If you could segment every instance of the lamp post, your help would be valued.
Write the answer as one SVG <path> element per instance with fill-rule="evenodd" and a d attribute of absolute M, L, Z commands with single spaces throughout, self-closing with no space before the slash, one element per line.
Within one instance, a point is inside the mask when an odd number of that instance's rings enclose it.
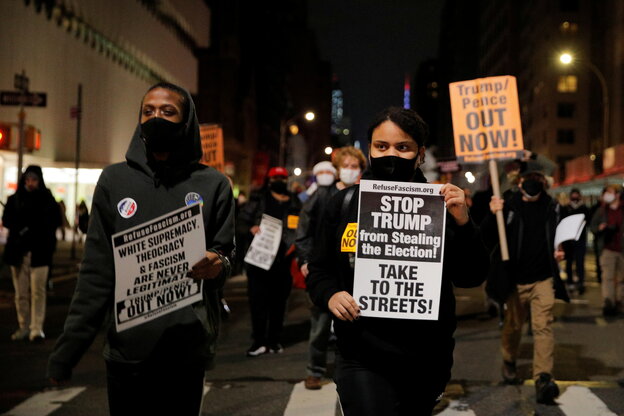
<path fill-rule="evenodd" d="M 290 124 L 292 124 L 299 116 L 299 115 L 286 119 L 280 120 L 280 132 L 279 155 L 279 166 L 285 166 L 285 161 L 286 139 L 286 131 Z M 309 123 L 315 119 L 315 112 L 309 111 L 304 114 L 305 121 L 306 119 Z"/>
<path fill-rule="evenodd" d="M 591 62 L 587 60 L 575 60 L 573 56 L 569 53 L 562 53 L 559 58 L 560 62 L 565 65 L 569 65 L 574 62 L 578 62 L 587 66 L 597 77 L 601 86 L 602 98 L 602 114 L 603 118 L 602 123 L 602 136 L 603 145 L 602 147 L 603 151 L 608 147 L 609 141 L 609 94 L 606 80 L 602 72 Z"/>

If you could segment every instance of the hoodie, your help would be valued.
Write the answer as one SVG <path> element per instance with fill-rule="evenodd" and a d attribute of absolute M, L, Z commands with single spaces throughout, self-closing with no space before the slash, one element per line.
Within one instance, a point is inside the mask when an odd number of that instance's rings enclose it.
<path fill-rule="evenodd" d="M 106 331 L 104 357 L 108 362 L 134 364 L 163 357 L 179 357 L 204 359 L 208 367 L 212 361 L 218 329 L 218 291 L 225 279 L 225 272 L 217 279 L 204 281 L 203 301 L 194 304 L 118 333 L 112 318 L 115 283 L 115 271 L 111 235 L 158 217 L 200 199 L 202 204 L 206 250 L 215 250 L 228 258 L 234 251 L 234 201 L 231 188 L 226 177 L 213 168 L 198 164 L 202 153 L 196 112 L 191 96 L 185 91 L 188 107 L 184 131 L 177 149 L 169 159 L 166 169 L 151 168 L 139 124 L 134 132 L 124 162 L 111 165 L 102 172 L 95 190 L 85 249 L 76 288 L 63 331 L 49 359 L 48 376 L 60 380 L 69 378 L 73 368 L 90 345 L 103 323 Z M 131 217 L 127 204 L 134 204 Z"/>
<path fill-rule="evenodd" d="M 29 165 L 20 178 L 16 192 L 8 198 L 2 218 L 3 225 L 10 230 L 3 256 L 4 262 L 12 266 L 20 266 L 24 256 L 27 252 L 31 253 L 31 267 L 50 266 L 52 262 L 52 257 L 56 247 L 56 230 L 61 224 L 61 214 L 58 204 L 45 184 L 41 167 L 34 165 Z M 26 175 L 34 175 L 38 177 L 39 187 L 32 191 L 28 191 L 25 186 Z"/>

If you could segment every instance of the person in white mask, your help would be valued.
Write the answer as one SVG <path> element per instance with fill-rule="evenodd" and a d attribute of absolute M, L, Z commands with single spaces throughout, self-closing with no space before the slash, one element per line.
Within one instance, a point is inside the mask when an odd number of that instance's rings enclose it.
<path fill-rule="evenodd" d="M 624 311 L 624 205 L 621 200 L 622 190 L 620 186 L 615 184 L 610 184 L 605 189 L 602 195 L 603 206 L 598 209 L 592 218 L 590 228 L 598 240 L 601 254 L 599 260 L 602 271 L 602 280 L 601 285 L 603 301 L 603 316 L 608 317 L 613 317 Z"/>
<path fill-rule="evenodd" d="M 310 198 L 305 202 L 300 217 L 295 244 L 302 274 L 307 277 L 308 273 L 308 264 L 321 221 L 321 215 L 328 201 L 340 191 L 359 182 L 360 176 L 366 165 L 366 159 L 362 152 L 354 147 L 348 146 L 337 149 L 333 157 L 334 165 L 326 161 L 318 163 L 313 170 L 318 188 Z M 327 365 L 327 352 L 331 330 L 331 317 L 329 313 L 315 306 L 311 306 L 311 326 L 309 342 L 309 357 L 305 382 L 305 388 L 316 391 L 322 387 L 322 378 L 325 374 Z M 329 176 L 333 169 L 334 175 L 336 171 L 337 167 L 338 181 L 334 181 L 335 176 Z"/>

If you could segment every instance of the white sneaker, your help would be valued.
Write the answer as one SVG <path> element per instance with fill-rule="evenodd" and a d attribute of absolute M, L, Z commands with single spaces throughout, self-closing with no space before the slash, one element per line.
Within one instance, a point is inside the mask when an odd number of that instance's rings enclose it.
<path fill-rule="evenodd" d="M 29 329 L 23 328 L 16 330 L 10 337 L 12 341 L 22 341 L 26 340 L 29 336 L 30 332 Z"/>
<path fill-rule="evenodd" d="M 246 355 L 250 357 L 255 357 L 266 353 L 268 349 L 264 346 L 254 344 L 247 350 Z"/>
<path fill-rule="evenodd" d="M 37 331 L 35 332 L 31 332 L 29 336 L 29 340 L 34 343 L 40 343 L 44 341 L 45 339 L 45 333 L 44 335 L 43 331 Z"/>

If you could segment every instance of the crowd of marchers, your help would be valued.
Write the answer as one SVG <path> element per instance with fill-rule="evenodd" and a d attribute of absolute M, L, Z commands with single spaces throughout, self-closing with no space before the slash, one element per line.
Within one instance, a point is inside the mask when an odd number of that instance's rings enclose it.
<path fill-rule="evenodd" d="M 200 164 L 201 150 L 198 121 L 190 93 L 175 85 L 162 82 L 150 88 L 140 102 L 137 127 L 131 137 L 125 162 L 106 167 L 99 180 L 93 199 L 78 282 L 63 331 L 49 359 L 47 375 L 55 386 L 68 381 L 74 368 L 101 328 L 106 331 L 105 359 L 110 414 L 200 414 L 204 373 L 212 366 L 220 324 L 219 314 L 229 313 L 221 288 L 232 272 L 246 274 L 252 330 L 248 358 L 284 352 L 281 339 L 288 298 L 293 287 L 306 287 L 310 302 L 309 353 L 304 384 L 309 390 L 320 390 L 329 376 L 335 381 L 344 415 L 430 415 L 442 396 L 451 373 L 456 325 L 454 287 L 476 287 L 485 283 L 487 296 L 503 313 L 501 336 L 501 378 L 509 384 L 522 382 L 516 367 L 523 325 L 529 318 L 533 336 L 532 374 L 538 403 L 552 404 L 560 392 L 553 372 L 555 344 L 553 307 L 557 298 L 568 301 L 571 294 L 584 297 L 586 290 L 585 257 L 590 233 L 603 300 L 602 313 L 609 318 L 622 314 L 624 291 L 624 201 L 621 187 L 608 185 L 597 202 L 589 207 L 579 189 L 571 190 L 564 200 L 549 195 L 553 162 L 527 150 L 521 159 L 501 163 L 501 195 L 495 195 L 491 187 L 473 194 L 452 184 L 442 184 L 439 193 L 445 204 L 445 240 L 438 319 L 432 320 L 398 319 L 363 316 L 354 297 L 355 253 L 340 247 L 343 233 L 358 222 L 360 179 L 426 184 L 422 170 L 429 127 L 413 110 L 391 107 L 374 117 L 367 132 L 368 156 L 351 145 L 334 150 L 330 158 L 315 165 L 307 188 L 296 187 L 288 169 L 277 165 L 267 171 L 264 186 L 248 195 L 233 195 L 231 181 L 216 170 Z M 116 324 L 113 311 L 116 285 L 129 278 L 115 269 L 111 237 L 115 234 L 160 217 L 183 206 L 200 202 L 206 246 L 205 258 L 190 266 L 187 278 L 203 282 L 200 300 L 123 331 Z M 13 341 L 42 339 L 45 316 L 45 283 L 55 244 L 55 231 L 62 223 L 57 204 L 45 185 L 40 167 L 29 167 L 23 174 L 16 193 L 7 201 L 2 220 L 9 233 L 3 261 L 11 266 L 18 322 Z M 245 256 L 254 239 L 261 234 L 267 217 L 279 225 L 274 256 L 259 263 Z M 580 214 L 587 225 L 576 239 L 554 245 L 558 225 L 564 217 Z M 502 260 L 496 215 L 503 215 L 509 258 Z M 328 374 L 328 349 L 334 344 L 335 370 Z M 169 403 L 153 402 L 154 395 L 177 398 Z"/>

